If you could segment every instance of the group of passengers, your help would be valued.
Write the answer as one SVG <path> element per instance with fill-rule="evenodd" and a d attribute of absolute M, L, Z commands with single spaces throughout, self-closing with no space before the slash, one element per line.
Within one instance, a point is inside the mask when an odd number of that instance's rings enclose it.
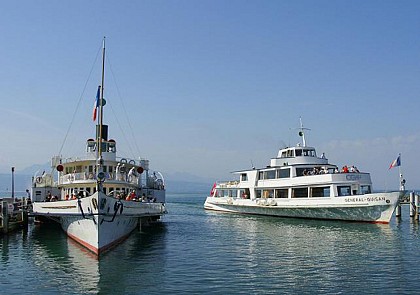
<path fill-rule="evenodd" d="M 303 175 L 306 176 L 313 175 L 328 174 L 329 172 L 327 168 L 328 167 L 315 167 L 311 170 L 312 169 L 306 169 L 303 171 Z"/>
<path fill-rule="evenodd" d="M 349 167 L 346 165 L 342 167 L 341 171 L 338 171 L 338 167 L 336 167 L 335 173 L 359 173 L 359 170 L 356 168 L 358 167 L 352 166 Z"/>
<path fill-rule="evenodd" d="M 51 192 L 49 190 L 45 198 L 45 202 L 53 202 L 58 200 L 57 196 L 52 196 Z"/>
<path fill-rule="evenodd" d="M 315 167 L 312 169 L 304 169 L 303 174 L 305 176 L 314 175 L 318 175 L 331 173 L 328 169 L 327 167 Z M 356 166 L 352 165 L 353 166 L 350 166 L 344 165 L 340 171 L 338 167 L 335 167 L 334 172 L 335 173 L 359 173 L 359 171 Z"/>
<path fill-rule="evenodd" d="M 135 190 L 133 190 L 128 194 L 127 195 L 124 191 L 121 193 L 117 193 L 116 198 L 128 201 L 145 202 L 156 202 L 156 198 L 151 196 L 146 196 L 144 192 L 141 197 L 136 195 Z"/>

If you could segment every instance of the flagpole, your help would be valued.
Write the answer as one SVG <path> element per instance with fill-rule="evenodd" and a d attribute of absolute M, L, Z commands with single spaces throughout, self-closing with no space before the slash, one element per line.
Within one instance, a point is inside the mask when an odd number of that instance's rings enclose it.
<path fill-rule="evenodd" d="M 102 157 L 102 136 L 103 116 L 103 104 L 104 84 L 104 78 L 105 72 L 104 74 L 105 68 L 105 36 L 103 39 L 103 43 L 102 62 L 102 71 L 100 96 L 99 111 L 99 141 L 98 156 L 100 160 Z"/>
<path fill-rule="evenodd" d="M 105 36 L 103 39 L 102 63 L 102 72 L 101 83 L 100 96 L 99 111 L 99 115 L 98 142 L 99 147 L 98 148 L 97 171 L 97 189 L 98 193 L 104 190 L 103 189 L 102 183 L 104 179 L 103 173 L 103 169 L 102 164 L 103 166 L 102 151 L 102 143 L 103 137 L 102 139 L 103 127 L 103 106 L 104 98 L 103 100 L 104 93 L 105 59 Z M 98 202 L 99 204 L 99 200 L 98 198 Z M 98 196 L 99 198 L 99 193 Z"/>
<path fill-rule="evenodd" d="M 402 168 L 401 162 L 402 164 L 401 157 L 401 153 L 399 153 L 399 157 L 398 155 L 400 161 L 400 165 L 398 166 L 399 170 L 400 182 L 400 191 L 405 191 L 405 181 L 403 177 Z"/>

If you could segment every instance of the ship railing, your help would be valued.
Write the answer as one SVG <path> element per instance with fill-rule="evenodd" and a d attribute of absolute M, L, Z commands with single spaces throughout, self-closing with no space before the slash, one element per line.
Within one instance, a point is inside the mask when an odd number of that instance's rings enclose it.
<path fill-rule="evenodd" d="M 234 187 L 238 186 L 240 182 L 237 180 L 233 181 L 221 181 L 217 182 L 217 187 L 219 188 L 223 188 Z"/>
<path fill-rule="evenodd" d="M 59 184 L 67 184 L 79 181 L 96 181 L 97 177 L 95 173 L 90 173 L 80 172 L 78 173 L 71 173 L 60 176 L 59 180 Z M 105 175 L 105 180 L 113 180 L 131 183 L 132 184 L 136 184 L 139 182 L 139 178 L 141 178 L 137 175 L 128 175 L 125 173 L 112 173 L 106 172 Z"/>

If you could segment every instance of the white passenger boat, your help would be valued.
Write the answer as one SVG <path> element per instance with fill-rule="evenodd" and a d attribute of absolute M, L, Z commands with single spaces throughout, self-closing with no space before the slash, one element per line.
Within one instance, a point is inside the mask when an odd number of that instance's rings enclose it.
<path fill-rule="evenodd" d="M 67 235 L 98 255 L 102 253 L 126 238 L 135 228 L 143 223 L 159 220 L 162 215 L 166 213 L 164 179 L 161 173 L 149 171 L 149 160 L 137 160 L 117 157 L 117 145 L 115 140 L 108 138 L 108 126 L 103 124 L 103 108 L 104 104 L 103 95 L 105 50 L 105 38 L 102 57 L 102 83 L 98 89 L 97 102 L 99 113 L 96 128 L 96 139 L 88 139 L 86 143 L 86 152 L 84 156 L 74 159 L 67 159 L 57 156 L 52 159 L 52 171 L 58 171 L 55 179 L 53 172 L 34 175 L 32 188 L 33 214 L 38 220 L 47 218 L 59 222 Z"/>
<path fill-rule="evenodd" d="M 215 183 L 204 205 L 204 209 L 228 212 L 312 219 L 325 219 L 382 223 L 389 223 L 393 213 L 399 202 L 402 192 L 372 193 L 372 183 L 369 173 L 360 172 L 353 166 L 345 166 L 339 170 L 337 166 L 329 163 L 324 154 L 317 156 L 315 148 L 306 146 L 304 130 L 302 123 L 299 134 L 302 138 L 302 143 L 294 147 L 288 147 L 279 150 L 277 157 L 273 158 L 267 167 L 233 172 L 238 175 L 239 180 L 219 182 Z"/>

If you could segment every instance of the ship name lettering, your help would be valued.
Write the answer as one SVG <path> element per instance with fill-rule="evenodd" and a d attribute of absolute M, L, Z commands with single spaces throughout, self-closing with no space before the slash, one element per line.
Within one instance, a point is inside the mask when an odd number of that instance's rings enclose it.
<path fill-rule="evenodd" d="M 371 202 L 384 201 L 387 199 L 383 196 L 376 196 L 374 197 L 365 197 L 347 198 L 346 197 L 345 202 Z"/>
<path fill-rule="evenodd" d="M 361 179 L 361 175 L 357 175 L 347 174 L 346 176 L 346 180 L 351 180 L 356 181 L 354 180 L 359 180 Z"/>

